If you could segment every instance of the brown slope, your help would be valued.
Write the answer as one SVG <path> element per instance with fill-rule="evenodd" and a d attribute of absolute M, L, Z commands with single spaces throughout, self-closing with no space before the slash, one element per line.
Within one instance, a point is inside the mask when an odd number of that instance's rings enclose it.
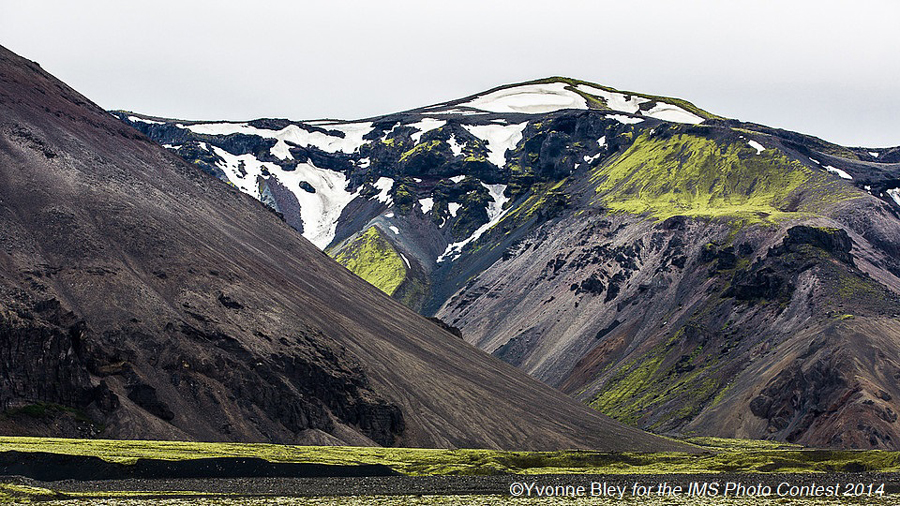
<path fill-rule="evenodd" d="M 14 433 L 82 434 L 105 426 L 104 436 L 248 441 L 373 443 L 415 446 L 451 446 L 538 449 L 585 447 L 611 450 L 673 449 L 679 446 L 613 422 L 451 336 L 341 268 L 252 199 L 183 163 L 28 61 L 0 47 L 0 368 L 1 429 Z"/>

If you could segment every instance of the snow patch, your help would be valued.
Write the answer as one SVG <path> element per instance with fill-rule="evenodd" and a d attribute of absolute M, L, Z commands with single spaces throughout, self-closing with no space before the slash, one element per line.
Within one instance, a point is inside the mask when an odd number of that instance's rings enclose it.
<path fill-rule="evenodd" d="M 261 199 L 259 180 L 276 179 L 296 196 L 300 206 L 300 213 L 304 231 L 302 235 L 322 250 L 334 239 L 337 222 L 343 210 L 358 194 L 346 191 L 347 178 L 340 172 L 319 168 L 310 162 L 298 164 L 293 171 L 285 171 L 276 164 L 260 161 L 250 154 L 240 155 L 233 155 L 220 148 L 213 146 L 212 151 L 224 161 L 217 164 L 227 176 L 228 180 L 242 191 L 257 199 Z M 316 191 L 312 194 L 299 186 L 303 182 L 310 184 Z M 265 168 L 268 174 L 262 173 Z"/>
<path fill-rule="evenodd" d="M 132 122 L 139 122 L 156 125 L 162 125 L 166 123 L 164 122 L 156 121 L 138 117 L 136 116 L 128 116 L 128 120 Z"/>
<path fill-rule="evenodd" d="M 400 126 L 400 122 L 398 122 L 393 125 L 391 129 L 387 130 L 382 136 L 380 140 L 383 141 L 387 140 L 388 136 L 398 127 Z"/>
<path fill-rule="evenodd" d="M 399 231 L 398 227 L 394 226 L 395 225 L 391 225 L 388 227 L 394 234 L 399 235 L 400 231 Z"/>
<path fill-rule="evenodd" d="M 615 114 L 607 114 L 605 118 L 613 119 L 623 124 L 635 124 L 645 121 L 641 118 L 637 118 L 625 115 Z"/>
<path fill-rule="evenodd" d="M 820 163 L 819 161 L 815 159 L 810 157 L 809 159 L 813 162 L 818 165 L 821 165 L 821 161 Z"/>
<path fill-rule="evenodd" d="M 584 84 L 579 84 L 575 88 L 585 93 L 604 99 L 608 108 L 612 110 L 632 114 L 637 114 L 665 121 L 690 124 L 698 124 L 705 120 L 701 117 L 673 104 L 657 101 L 651 109 L 644 111 L 640 111 L 640 106 L 654 100 L 636 95 L 605 90 Z"/>
<path fill-rule="evenodd" d="M 372 185 L 379 190 L 379 194 L 375 196 L 375 199 L 381 202 L 389 205 L 393 201 L 389 193 L 394 184 L 394 180 L 390 178 L 385 177 L 381 177 Z"/>
<path fill-rule="evenodd" d="M 238 133 L 277 140 L 276 144 L 270 149 L 272 155 L 283 160 L 291 159 L 289 142 L 302 147 L 312 146 L 329 153 L 341 152 L 349 154 L 354 152 L 367 142 L 362 138 L 373 129 L 371 121 L 364 123 L 337 123 L 323 124 L 321 128 L 343 132 L 344 137 L 331 136 L 319 131 L 309 131 L 297 125 L 292 124 L 278 131 L 256 128 L 244 123 L 215 123 L 192 125 L 185 127 L 195 133 L 211 135 L 228 135 Z"/>
<path fill-rule="evenodd" d="M 390 212 L 384 215 L 386 216 L 384 217 L 389 218 L 394 218 L 394 213 L 392 212 Z"/>
<path fill-rule="evenodd" d="M 434 203 L 433 198 L 429 197 L 429 198 L 420 199 L 419 202 L 423 215 L 429 213 L 433 207 Z"/>
<path fill-rule="evenodd" d="M 886 191 L 886 192 L 894 201 L 899 207 L 900 205 L 900 188 L 894 188 Z"/>
<path fill-rule="evenodd" d="M 688 124 L 698 124 L 704 121 L 703 118 L 674 105 L 662 102 L 658 102 L 651 110 L 641 112 L 642 115 L 665 121 Z"/>
<path fill-rule="evenodd" d="M 602 137 L 597 140 L 599 141 L 597 141 L 600 148 L 602 148 L 606 147 L 607 143 L 606 138 L 607 137 L 603 136 Z"/>
<path fill-rule="evenodd" d="M 427 113 L 432 115 L 439 114 L 444 114 L 467 115 L 482 115 L 488 113 L 484 111 L 476 111 L 457 109 L 445 109 L 447 110 L 435 111 L 430 111 Z"/>
<path fill-rule="evenodd" d="M 398 251 L 398 253 L 401 257 L 405 264 L 408 270 L 410 267 L 410 263 L 406 256 L 402 253 Z"/>
<path fill-rule="evenodd" d="M 842 170 L 829 165 L 824 168 L 829 172 L 837 175 L 843 179 L 852 180 L 852 176 L 846 172 Z"/>
<path fill-rule="evenodd" d="M 444 252 L 437 258 L 436 262 L 440 263 L 448 259 L 454 259 L 460 255 L 463 248 L 468 244 L 476 240 L 487 231 L 499 222 L 511 208 L 503 209 L 504 206 L 510 199 L 504 195 L 507 186 L 502 184 L 490 185 L 481 183 L 488 191 L 492 198 L 486 209 L 489 218 L 488 222 L 484 224 L 477 229 L 467 238 L 462 241 L 454 243 L 448 245 Z"/>
<path fill-rule="evenodd" d="M 228 135 L 238 133 L 250 135 L 269 136 L 272 132 L 262 130 L 252 127 L 245 123 L 209 123 L 205 124 L 184 125 L 178 124 L 176 126 L 187 129 L 195 133 L 205 135 Z"/>
<path fill-rule="evenodd" d="M 748 145 L 757 151 L 757 154 L 761 154 L 766 148 L 759 143 L 753 140 L 749 140 Z"/>
<path fill-rule="evenodd" d="M 871 152 L 868 152 L 869 155 L 875 158 L 878 158 L 879 154 L 879 153 L 869 151 Z"/>
<path fill-rule="evenodd" d="M 592 156 L 585 155 L 583 158 L 583 161 L 588 164 L 591 164 L 602 156 L 602 153 L 597 153 L 596 155 Z"/>
<path fill-rule="evenodd" d="M 452 217 L 456 217 L 458 210 L 462 207 L 461 204 L 455 202 L 452 202 L 448 203 L 448 210 L 450 214 Z"/>
<path fill-rule="evenodd" d="M 461 145 L 456 141 L 455 135 L 451 134 L 450 138 L 448 139 L 448 143 L 452 152 L 454 156 L 459 156 L 462 154 L 465 144 Z"/>
<path fill-rule="evenodd" d="M 486 143 L 488 150 L 488 161 L 499 167 L 503 167 L 506 162 L 506 151 L 514 148 L 523 138 L 522 134 L 528 122 L 519 124 L 505 125 L 494 124 L 482 125 L 463 125 L 463 127 L 473 135 Z"/>
<path fill-rule="evenodd" d="M 498 90 L 478 97 L 468 102 L 459 105 L 496 113 L 528 113 L 533 114 L 553 112 L 565 109 L 588 109 L 587 104 L 584 98 L 575 92 L 565 89 L 568 85 L 562 82 L 557 82 L 546 84 L 529 84 Z"/>
<path fill-rule="evenodd" d="M 633 95 L 627 95 L 622 93 L 612 92 L 584 84 L 580 84 L 575 87 L 580 91 L 599 97 L 605 100 L 607 107 L 612 110 L 632 114 L 636 114 L 639 110 L 639 106 L 644 103 L 650 102 L 650 99 Z"/>
<path fill-rule="evenodd" d="M 459 175 L 448 178 L 452 181 L 452 182 L 457 184 L 464 180 L 467 177 L 464 175 Z"/>
<path fill-rule="evenodd" d="M 357 165 L 357 167 L 362 168 L 367 168 L 371 165 L 371 161 L 369 157 L 365 157 L 358 160 Z"/>

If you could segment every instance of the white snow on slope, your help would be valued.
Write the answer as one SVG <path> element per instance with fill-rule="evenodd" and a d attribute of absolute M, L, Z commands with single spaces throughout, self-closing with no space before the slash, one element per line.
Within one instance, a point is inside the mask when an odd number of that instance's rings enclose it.
<path fill-rule="evenodd" d="M 428 114 L 432 115 L 439 114 L 469 115 L 479 115 L 486 114 L 486 111 L 479 111 L 465 110 L 453 108 L 437 111 L 428 111 Z"/>
<path fill-rule="evenodd" d="M 398 251 L 398 253 L 401 257 L 405 264 L 408 270 L 410 267 L 410 263 L 406 256 L 402 253 Z"/>
<path fill-rule="evenodd" d="M 486 146 L 488 149 L 488 161 L 499 167 L 503 167 L 506 162 L 505 154 L 507 150 L 514 149 L 517 144 L 522 140 L 524 130 L 528 123 L 526 122 L 520 124 L 504 125 L 495 124 L 481 125 L 463 125 L 464 128 L 478 138 L 486 142 Z"/>
<path fill-rule="evenodd" d="M 890 189 L 885 192 L 894 200 L 894 201 L 899 207 L 900 205 L 900 188 L 893 188 L 895 189 Z"/>
<path fill-rule="evenodd" d="M 149 124 L 160 125 L 166 124 L 164 122 L 156 121 L 142 118 L 135 116 L 128 116 L 128 120 L 134 122 L 141 122 Z"/>
<path fill-rule="evenodd" d="M 868 152 L 869 155 L 875 158 L 877 158 L 879 155 L 879 153 L 875 152 Z"/>
<path fill-rule="evenodd" d="M 452 152 L 454 156 L 459 156 L 462 154 L 465 144 L 461 145 L 456 141 L 455 136 L 451 134 L 450 138 L 448 139 L 448 143 Z"/>
<path fill-rule="evenodd" d="M 829 172 L 835 174 L 844 179 L 851 180 L 853 179 L 851 175 L 844 171 L 829 165 L 824 168 Z"/>
<path fill-rule="evenodd" d="M 399 231 L 398 227 L 394 226 L 395 225 L 391 225 L 388 227 L 394 234 L 399 235 L 400 231 Z"/>
<path fill-rule="evenodd" d="M 757 154 L 761 154 L 766 148 L 764 146 L 757 142 L 753 140 L 749 140 L 748 145 L 757 151 Z"/>
<path fill-rule="evenodd" d="M 609 91 L 584 84 L 580 84 L 575 87 L 580 91 L 603 98 L 611 110 L 637 115 L 639 111 L 641 115 L 665 121 L 692 124 L 702 123 L 702 118 L 680 107 L 669 103 L 657 101 L 653 107 L 646 111 L 640 111 L 640 105 L 653 100 L 632 94 L 627 94 Z"/>
<path fill-rule="evenodd" d="M 421 139 L 422 135 L 430 131 L 441 127 L 446 124 L 446 120 L 441 120 L 425 117 L 421 121 L 407 125 L 415 128 L 419 131 L 410 136 L 414 142 L 419 143 Z"/>
<path fill-rule="evenodd" d="M 276 144 L 270 150 L 271 154 L 283 160 L 292 158 L 286 141 L 304 147 L 312 146 L 329 153 L 343 152 L 350 154 L 366 143 L 362 138 L 373 129 L 371 121 L 364 123 L 332 123 L 319 125 L 324 129 L 344 132 L 344 137 L 331 136 L 318 131 L 309 131 L 293 124 L 277 131 L 273 130 L 255 128 L 245 123 L 216 123 L 189 125 L 184 127 L 198 134 L 219 135 L 226 135 L 239 133 L 277 140 Z"/>
<path fill-rule="evenodd" d="M 612 110 L 632 114 L 638 113 L 640 104 L 651 101 L 649 99 L 633 95 L 627 95 L 608 91 L 584 84 L 580 84 L 576 86 L 578 90 L 604 99 L 608 108 Z"/>
<path fill-rule="evenodd" d="M 467 177 L 464 175 L 459 175 L 448 178 L 454 183 L 457 184 L 464 180 Z"/>
<path fill-rule="evenodd" d="M 251 155 L 233 155 L 218 147 L 212 147 L 213 151 L 226 162 L 218 164 L 233 184 L 243 191 L 258 199 L 260 198 L 259 186 L 257 182 L 259 177 L 267 180 L 274 177 L 297 197 L 300 205 L 300 214 L 303 222 L 304 236 L 320 249 L 324 248 L 333 240 L 338 219 L 343 210 L 358 194 L 346 191 L 348 181 L 342 173 L 317 167 L 310 163 L 301 163 L 292 171 L 285 171 L 275 164 L 259 161 Z M 306 182 L 316 189 L 315 193 L 307 192 L 300 187 L 300 182 Z M 239 167 L 242 161 L 245 175 L 242 175 Z M 262 175 L 262 168 L 268 169 L 269 175 Z"/>
<path fill-rule="evenodd" d="M 452 202 L 448 203 L 448 210 L 450 214 L 452 217 L 456 217 L 458 210 L 462 207 L 461 204 L 455 202 Z"/>
<path fill-rule="evenodd" d="M 391 205 L 392 199 L 389 193 L 394 184 L 394 180 L 390 178 L 385 177 L 381 177 L 372 185 L 379 190 L 379 194 L 375 198 L 379 201 L 388 205 Z"/>
<path fill-rule="evenodd" d="M 433 198 L 429 197 L 427 198 L 421 199 L 418 201 L 420 205 L 423 214 L 427 214 L 433 208 L 434 202 Z"/>
<path fill-rule="evenodd" d="M 821 162 L 815 159 L 810 157 L 810 160 L 816 164 L 819 165 L 821 165 Z"/>
<path fill-rule="evenodd" d="M 623 124 L 636 124 L 644 121 L 643 119 L 619 114 L 607 114 L 606 116 L 607 118 L 616 120 Z"/>
<path fill-rule="evenodd" d="M 689 124 L 698 124 L 704 121 L 704 119 L 675 105 L 662 102 L 658 102 L 651 110 L 641 112 L 642 115 L 665 121 Z"/>
<path fill-rule="evenodd" d="M 606 147 L 607 144 L 605 135 L 604 137 L 603 135 L 602 137 L 597 140 L 599 141 L 597 141 L 600 148 Z"/>
<path fill-rule="evenodd" d="M 574 92 L 565 89 L 568 84 L 561 82 L 545 84 L 529 84 L 498 90 L 478 97 L 466 103 L 461 103 L 460 105 L 497 113 L 543 113 L 552 112 L 564 109 L 588 109 L 587 104 L 584 98 Z"/>
<path fill-rule="evenodd" d="M 474 231 L 472 235 L 462 241 L 454 243 L 448 245 L 444 252 L 437 258 L 436 262 L 440 263 L 448 259 L 452 259 L 458 256 L 466 245 L 476 240 L 487 231 L 500 221 L 509 209 L 503 209 L 503 207 L 510 199 L 503 195 L 506 189 L 506 185 L 499 184 L 493 185 L 482 184 L 489 192 L 493 200 L 488 205 L 486 210 L 489 218 L 488 222 L 484 224 Z"/>

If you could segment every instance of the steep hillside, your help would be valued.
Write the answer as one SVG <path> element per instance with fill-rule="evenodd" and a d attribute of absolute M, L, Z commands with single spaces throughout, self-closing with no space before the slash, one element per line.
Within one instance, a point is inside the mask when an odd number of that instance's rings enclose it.
<path fill-rule="evenodd" d="M 29 62 L 0 47 L 0 424 L 4 434 L 79 435 L 125 438 L 163 438 L 332 444 L 533 448 L 665 449 L 681 447 L 610 420 L 467 344 L 394 301 L 332 261 L 255 200 L 189 166 Z"/>
<path fill-rule="evenodd" d="M 240 123 L 195 123 L 118 112 L 114 113 L 188 160 L 258 198 L 336 259 L 408 306 L 460 329 L 466 340 L 612 416 L 638 426 L 663 432 L 770 438 L 830 446 L 898 448 L 897 360 L 900 270 L 900 149 L 845 148 L 810 136 L 716 116 L 682 100 L 632 93 L 562 77 L 502 87 L 459 100 L 357 122 L 262 120 Z"/>

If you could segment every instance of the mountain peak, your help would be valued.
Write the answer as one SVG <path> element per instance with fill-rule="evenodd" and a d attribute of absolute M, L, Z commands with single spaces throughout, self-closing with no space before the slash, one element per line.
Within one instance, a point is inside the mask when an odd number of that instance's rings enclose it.
<path fill-rule="evenodd" d="M 689 102 L 680 99 L 623 91 L 594 83 L 560 76 L 504 85 L 472 96 L 416 110 L 424 114 L 474 113 L 478 111 L 484 113 L 497 113 L 544 114 L 568 109 L 597 110 L 649 118 L 678 123 L 697 124 L 707 119 L 716 119 L 720 118 L 697 107 Z"/>

